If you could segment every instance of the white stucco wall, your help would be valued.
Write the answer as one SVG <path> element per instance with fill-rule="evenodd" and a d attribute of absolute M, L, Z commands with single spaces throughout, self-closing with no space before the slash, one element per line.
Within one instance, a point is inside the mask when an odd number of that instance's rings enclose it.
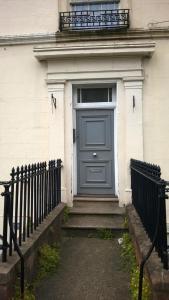
<path fill-rule="evenodd" d="M 168 180 L 169 180 L 169 157 L 168 152 L 169 142 L 168 138 L 169 118 L 169 91 L 168 87 L 169 79 L 169 51 L 168 53 L 169 45 L 169 40 L 163 40 L 165 39 L 156 41 L 156 51 L 151 59 L 145 59 L 143 64 L 145 77 L 144 86 L 143 114 L 144 128 L 144 160 L 156 163 L 161 165 L 162 171 L 162 176 Z"/>
<path fill-rule="evenodd" d="M 141 0 L 143 1 L 137 0 L 129 0 L 129 5 L 131 17 L 130 16 L 131 23 L 131 27 L 134 28 L 145 28 L 145 29 L 149 28 L 164 27 L 168 27 L 169 25 L 169 0 Z M 168 21 L 166 22 L 163 21 Z"/>
<path fill-rule="evenodd" d="M 70 5 L 71 1 L 67 0 L 52 0 L 48 1 L 38 0 L 29 0 L 25 1 L 21 0 L 0 0 L 0 35 L 19 35 L 40 33 L 44 34 L 50 32 L 51 33 L 58 31 L 59 25 L 59 16 L 58 11 L 70 11 Z M 139 28 L 160 27 L 169 27 L 169 0 L 141 0 L 120 0 L 119 8 L 123 8 L 130 9 L 130 28 L 134 28 L 141 29 Z M 158 23 L 163 22 L 165 23 Z"/>
<path fill-rule="evenodd" d="M 15 47 L 4 47 L 0 48 L 0 162 L 1 160 L 0 175 L 1 180 L 8 180 L 11 167 L 41 160 L 48 159 L 49 135 L 49 110 L 50 108 L 48 99 L 47 88 L 45 83 L 46 67 L 45 63 L 40 63 L 32 56 L 32 46 L 17 46 Z"/>
<path fill-rule="evenodd" d="M 24 34 L 39 33 L 56 32 L 58 25 L 58 0 L 42 1 L 44 0 L 0 0 L 0 35 L 15 35 Z"/>

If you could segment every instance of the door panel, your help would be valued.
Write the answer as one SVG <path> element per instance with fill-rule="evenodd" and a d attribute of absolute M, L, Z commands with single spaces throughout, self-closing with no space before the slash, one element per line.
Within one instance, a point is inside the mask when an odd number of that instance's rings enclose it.
<path fill-rule="evenodd" d="M 87 194 L 115 194 L 114 187 L 114 112 L 110 110 L 82 110 L 77 112 L 77 163 L 78 193 Z"/>

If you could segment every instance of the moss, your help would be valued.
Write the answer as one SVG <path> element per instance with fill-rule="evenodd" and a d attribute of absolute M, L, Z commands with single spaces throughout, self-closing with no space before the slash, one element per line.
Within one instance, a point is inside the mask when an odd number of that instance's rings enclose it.
<path fill-rule="evenodd" d="M 121 256 L 123 260 L 124 267 L 129 271 L 130 275 L 130 288 L 132 299 L 133 300 L 137 300 L 138 298 L 139 275 L 139 268 L 136 261 L 135 253 L 133 245 L 130 237 L 128 233 L 124 233 L 126 234 L 123 234 L 121 248 Z M 149 283 L 147 278 L 144 275 L 143 283 L 142 296 L 142 300 L 147 300 L 151 299 L 151 292 Z"/>

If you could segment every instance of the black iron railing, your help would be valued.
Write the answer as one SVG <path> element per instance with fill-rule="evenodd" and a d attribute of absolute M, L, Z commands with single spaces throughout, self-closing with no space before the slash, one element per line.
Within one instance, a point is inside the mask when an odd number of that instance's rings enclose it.
<path fill-rule="evenodd" d="M 160 178 L 161 172 L 159 166 L 153 165 L 135 160 L 131 160 L 131 178 L 132 198 L 132 202 L 138 213 L 151 241 L 153 241 L 159 217 L 160 220 L 157 232 L 155 247 L 163 263 L 165 268 L 168 268 L 167 245 L 167 238 L 166 215 L 166 182 Z"/>
<path fill-rule="evenodd" d="M 64 12 L 60 13 L 60 31 L 71 30 L 88 30 L 109 29 L 117 29 L 128 28 L 129 26 L 129 10 L 127 9 L 117 9 L 115 10 L 103 10 L 97 11 L 99 10 L 91 11 L 92 10 L 86 11 L 78 11 Z"/>
<path fill-rule="evenodd" d="M 4 191 L 2 195 L 4 199 L 3 228 L 3 235 L 0 236 L 2 243 L 0 247 L 2 251 L 2 262 L 6 262 L 8 255 L 12 256 L 13 251 L 17 251 L 17 252 L 21 259 L 21 293 L 23 296 L 24 290 L 24 259 L 20 247 L 38 227 L 52 210 L 61 202 L 61 159 L 49 161 L 48 166 L 46 162 L 23 166 L 20 168 L 12 169 L 11 176 L 11 180 L 8 182 L 0 182 L 0 185 L 4 185 Z"/>
<path fill-rule="evenodd" d="M 165 269 L 168 269 L 167 236 L 166 211 L 166 202 L 167 197 L 166 192 L 169 190 L 165 187 L 167 186 L 167 182 L 161 179 L 161 170 L 159 166 L 158 166 L 132 159 L 131 162 L 131 180 L 132 198 L 132 202 L 137 212 L 148 235 L 152 243 L 151 247 L 148 252 L 143 259 L 140 265 L 140 278 L 138 299 L 141 300 L 142 298 L 142 289 L 143 269 L 146 262 L 152 252 L 154 247 L 156 249 Z"/>
<path fill-rule="evenodd" d="M 42 223 L 44 219 L 61 201 L 61 160 L 53 160 L 48 162 L 48 167 L 46 162 L 23 166 L 20 168 L 12 169 L 10 182 L 4 184 L 5 192 L 9 189 L 10 195 L 9 200 L 4 201 L 3 228 L 3 247 L 2 260 L 4 263 L 7 259 L 7 244 L 9 247 L 9 255 L 11 256 L 14 249 L 12 238 L 12 233 L 8 225 L 8 217 L 12 224 L 15 237 L 19 244 L 19 246 L 34 232 L 40 223 Z M 5 198 L 5 193 L 2 194 Z"/>

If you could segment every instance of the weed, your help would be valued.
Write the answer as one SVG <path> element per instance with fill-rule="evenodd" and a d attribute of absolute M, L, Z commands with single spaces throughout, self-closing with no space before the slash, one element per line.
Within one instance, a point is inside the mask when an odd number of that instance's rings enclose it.
<path fill-rule="evenodd" d="M 127 230 L 128 226 L 128 218 L 126 216 L 124 219 L 124 226 Z"/>
<path fill-rule="evenodd" d="M 37 267 L 38 271 L 36 276 L 32 284 L 30 285 L 26 284 L 25 282 L 25 287 L 24 300 L 35 300 L 35 294 L 34 296 L 35 289 L 38 285 L 40 281 L 48 275 L 49 275 L 55 272 L 59 262 L 60 257 L 59 252 L 59 248 L 57 244 L 53 244 L 52 246 L 45 244 L 39 249 L 38 256 L 38 260 Z M 13 299 L 14 300 L 19 300 L 21 299 L 20 292 L 20 287 L 19 282 L 17 282 L 15 288 L 15 295 Z"/>
<path fill-rule="evenodd" d="M 42 246 L 39 251 L 38 262 L 38 270 L 37 279 L 40 280 L 42 279 L 48 275 L 55 272 L 59 262 L 60 258 L 58 246 L 54 244 L 55 245 L 50 246 L 47 244 L 46 244 Z"/>
<path fill-rule="evenodd" d="M 63 221 L 65 224 L 68 220 L 70 211 L 70 208 L 66 205 L 64 209 Z"/>
<path fill-rule="evenodd" d="M 137 300 L 138 299 L 138 295 L 139 279 L 139 268 L 138 266 L 134 269 L 133 270 L 131 276 L 131 281 L 130 285 L 132 293 L 132 298 L 133 300 Z M 143 280 L 143 285 L 142 296 L 142 300 L 149 300 L 151 295 L 151 293 L 149 283 L 146 277 L 144 277 Z"/>
<path fill-rule="evenodd" d="M 136 260 L 135 255 L 134 248 L 132 244 L 131 239 L 128 233 L 124 233 L 122 237 L 122 241 L 123 241 L 121 245 L 121 256 L 123 260 L 124 265 L 128 270 L 136 267 Z"/>
<path fill-rule="evenodd" d="M 137 300 L 138 296 L 139 276 L 139 268 L 137 265 L 134 249 L 131 239 L 128 233 L 124 233 L 122 239 L 123 241 L 121 245 L 121 256 L 123 260 L 125 268 L 130 272 L 130 287 L 132 298 L 132 300 Z M 149 300 L 151 295 L 151 293 L 149 283 L 146 277 L 144 277 L 143 281 L 142 300 Z"/>
<path fill-rule="evenodd" d="M 97 229 L 97 235 L 100 239 L 109 240 L 113 239 L 114 237 L 113 233 L 112 233 L 111 229 Z"/>
<path fill-rule="evenodd" d="M 25 300 L 35 300 L 34 289 L 30 284 L 29 286 L 26 282 L 25 284 L 24 299 Z M 19 281 L 17 281 L 15 288 L 15 294 L 13 298 L 11 299 L 14 300 L 20 300 L 21 298 L 20 292 L 20 288 Z"/>

